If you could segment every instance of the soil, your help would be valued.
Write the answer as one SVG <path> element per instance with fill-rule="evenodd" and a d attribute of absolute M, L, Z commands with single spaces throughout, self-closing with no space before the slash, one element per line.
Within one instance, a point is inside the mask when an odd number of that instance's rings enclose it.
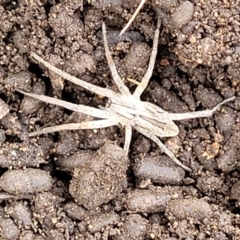
<path fill-rule="evenodd" d="M 119 37 L 119 33 L 141 1 L 119 0 L 63 1 L 41 0 L 36 1 L 16 0 L 0 0 L 0 175 L 0 239 L 163 239 L 167 240 L 186 239 L 202 239 L 235 240 L 240 239 L 240 123 L 240 0 L 207 1 L 193 0 L 189 1 L 181 0 L 147 1 L 127 32 Z M 106 23 L 110 49 L 119 74 L 131 91 L 137 86 L 127 78 L 141 81 L 147 68 L 158 16 L 162 21 L 157 58 L 151 80 L 141 99 L 162 107 L 165 111 L 180 113 L 211 108 L 224 99 L 235 96 L 235 100 L 223 106 L 213 117 L 176 122 L 181 132 L 175 138 L 161 139 L 180 161 L 191 168 L 193 172 L 187 172 L 173 163 L 153 142 L 134 131 L 128 158 L 123 152 L 124 130 L 121 125 L 99 130 L 66 131 L 29 138 L 29 132 L 51 126 L 67 123 L 92 120 L 89 116 L 72 112 L 22 95 L 16 89 L 59 98 L 75 103 L 94 107 L 105 106 L 106 99 L 70 83 L 53 73 L 30 57 L 30 51 L 35 52 L 49 62 L 65 71 L 90 83 L 118 91 L 112 80 L 105 56 L 101 29 L 102 21 Z"/>

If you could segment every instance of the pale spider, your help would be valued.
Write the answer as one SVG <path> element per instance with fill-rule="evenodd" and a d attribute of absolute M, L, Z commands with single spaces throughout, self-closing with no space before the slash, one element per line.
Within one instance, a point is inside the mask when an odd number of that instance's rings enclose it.
<path fill-rule="evenodd" d="M 161 21 L 158 20 L 153 42 L 153 47 L 147 71 L 142 80 L 138 84 L 133 94 L 131 94 L 129 90 L 124 84 L 117 71 L 112 58 L 107 41 L 105 24 L 103 23 L 102 28 L 105 52 L 107 61 L 114 81 L 118 88 L 120 93 L 104 88 L 96 86 L 75 77 L 57 68 L 45 61 L 35 53 L 31 52 L 31 56 L 44 65 L 51 71 L 52 71 L 71 82 L 80 86 L 101 96 L 107 97 L 109 100 L 106 106 L 100 109 L 87 106 L 74 104 L 69 102 L 45 96 L 28 93 L 18 90 L 20 92 L 26 95 L 45 102 L 63 107 L 73 111 L 89 115 L 100 119 L 102 120 L 96 120 L 78 123 L 71 123 L 45 128 L 41 130 L 30 133 L 29 136 L 34 136 L 42 134 L 65 130 L 96 129 L 108 127 L 120 124 L 125 127 L 125 136 L 124 151 L 128 154 L 130 144 L 132 136 L 132 128 L 136 129 L 137 131 L 155 142 L 162 150 L 167 155 L 178 165 L 188 171 L 192 170 L 181 163 L 167 147 L 160 141 L 158 137 L 173 137 L 179 134 L 179 128 L 174 124 L 173 120 L 179 120 L 210 116 L 222 105 L 234 99 L 236 97 L 232 97 L 223 101 L 211 110 L 207 110 L 188 113 L 168 113 L 161 108 L 149 102 L 145 102 L 140 100 L 141 95 L 147 86 L 153 71 L 154 66 L 157 53 L 159 33 L 159 30 Z"/>

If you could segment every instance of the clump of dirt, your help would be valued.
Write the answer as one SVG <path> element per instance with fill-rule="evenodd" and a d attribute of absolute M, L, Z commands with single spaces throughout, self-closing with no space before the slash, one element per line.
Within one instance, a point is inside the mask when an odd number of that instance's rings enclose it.
<path fill-rule="evenodd" d="M 106 203 L 113 199 L 126 189 L 127 185 L 126 173 L 128 164 L 128 160 L 126 155 L 123 149 L 107 142 L 106 144 L 95 153 L 89 156 L 89 151 L 86 156 L 88 157 L 82 156 L 85 160 L 82 164 L 74 169 L 73 178 L 70 184 L 69 189 L 70 193 L 78 204 L 83 206 L 88 209 L 94 209 L 98 207 L 104 203 Z"/>
<path fill-rule="evenodd" d="M 239 81 L 240 57 L 240 9 L 238 0 L 229 1 L 169 0 L 156 2 L 148 0 L 126 33 L 119 37 L 121 30 L 136 8 L 140 1 L 121 0 L 85 1 L 15 1 L 3 0 L 0 5 L 0 180 L 0 239 L 167 239 L 240 239 L 239 203 L 240 199 L 239 165 L 240 155 L 240 85 Z M 97 130 L 67 131 L 29 138 L 29 132 L 65 123 L 92 121 L 91 117 L 69 111 L 22 95 L 16 89 L 63 99 L 75 103 L 99 108 L 106 105 L 106 99 L 66 81 L 37 62 L 30 55 L 30 51 L 36 53 L 57 67 L 87 82 L 116 91 L 105 57 L 101 28 L 102 22 L 106 22 L 109 45 L 117 69 L 125 84 L 132 91 L 145 74 L 152 48 L 152 41 L 158 16 L 162 22 L 157 59 L 150 83 L 143 95 L 144 100 L 155 104 L 170 112 L 179 113 L 211 108 L 224 99 L 236 95 L 236 100 L 224 106 L 212 117 L 178 122 L 180 132 L 178 136 L 163 141 L 179 160 L 192 169 L 190 174 L 177 166 L 150 140 L 134 132 L 128 158 L 123 152 L 124 134 L 121 126 Z"/>

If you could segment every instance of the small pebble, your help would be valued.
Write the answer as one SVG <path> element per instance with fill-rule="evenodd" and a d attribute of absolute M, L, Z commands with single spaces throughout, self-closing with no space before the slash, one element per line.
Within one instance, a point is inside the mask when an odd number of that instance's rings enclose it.
<path fill-rule="evenodd" d="M 27 194 L 41 192 L 50 190 L 52 186 L 52 180 L 50 174 L 42 170 L 36 169 L 20 169 L 18 170 L 13 170 L 11 171 L 9 170 L 2 175 L 0 179 L 0 187 L 5 191 L 9 193 L 22 195 L 20 194 Z"/>

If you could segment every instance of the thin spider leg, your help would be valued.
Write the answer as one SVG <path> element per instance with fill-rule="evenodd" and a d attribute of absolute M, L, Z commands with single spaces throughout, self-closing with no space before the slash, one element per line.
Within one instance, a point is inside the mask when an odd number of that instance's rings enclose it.
<path fill-rule="evenodd" d="M 30 52 L 31 56 L 41 63 L 50 70 L 54 72 L 65 79 L 88 90 L 93 92 L 99 95 L 104 96 L 109 98 L 118 99 L 120 96 L 121 95 L 109 89 L 104 88 L 100 87 L 94 85 L 84 81 L 69 74 L 63 71 L 49 63 L 42 58 L 36 54 L 32 52 Z"/>
<path fill-rule="evenodd" d="M 129 90 L 124 84 L 118 73 L 116 68 L 112 57 L 109 48 L 106 33 L 106 27 L 104 22 L 103 21 L 102 28 L 103 36 L 105 52 L 106 57 L 112 76 L 112 77 L 119 90 L 122 94 L 126 96 L 130 96 L 131 94 Z"/>
<path fill-rule="evenodd" d="M 47 96 L 34 94 L 25 92 L 20 90 L 15 90 L 27 96 L 37 99 L 41 101 L 59 106 L 73 111 L 78 112 L 95 117 L 100 118 L 108 118 L 113 116 L 108 112 L 104 110 L 99 109 L 83 105 L 79 105 L 75 104 L 65 101 L 58 99 L 52 98 Z"/>
<path fill-rule="evenodd" d="M 150 59 L 149 64 L 147 71 L 144 76 L 140 83 L 135 90 L 133 94 L 136 98 L 140 98 L 141 95 L 147 86 L 150 79 L 151 78 L 154 67 L 157 54 L 158 46 L 158 42 L 160 29 L 161 21 L 159 17 L 158 19 L 157 26 L 154 37 L 153 43 L 153 47 Z"/>
<path fill-rule="evenodd" d="M 132 127 L 130 125 L 126 125 L 128 126 L 125 126 L 125 141 L 124 146 L 124 150 L 128 155 L 129 150 L 132 137 Z"/>
<path fill-rule="evenodd" d="M 220 103 L 216 105 L 213 109 L 193 112 L 181 113 L 163 113 L 163 115 L 167 115 L 168 119 L 173 120 L 181 120 L 197 118 L 205 117 L 209 117 L 213 115 L 220 107 L 228 102 L 232 101 L 236 98 L 234 95 L 233 97 L 226 99 Z"/>
<path fill-rule="evenodd" d="M 191 172 L 192 170 L 188 167 L 182 164 L 174 155 L 158 138 L 151 132 L 139 126 L 135 126 L 135 129 L 142 134 L 148 138 L 152 140 L 160 147 L 162 151 L 172 159 L 177 165 L 181 167 L 187 171 Z"/>
<path fill-rule="evenodd" d="M 121 114 L 117 112 L 112 111 L 110 110 L 111 115 L 113 116 L 110 116 L 118 120 L 118 123 L 125 127 L 128 126 L 133 126 L 131 127 L 135 126 L 135 122 L 133 118 L 134 117 L 127 118 L 129 117 L 124 116 Z M 107 112 L 110 109 L 106 109 Z"/>
<path fill-rule="evenodd" d="M 48 127 L 38 131 L 33 132 L 28 135 L 31 137 L 36 136 L 44 134 L 56 132 L 70 130 L 91 129 L 97 129 L 104 128 L 116 125 L 118 124 L 118 122 L 117 120 L 113 118 L 109 118 L 109 119 L 100 120 L 77 123 L 74 123 L 64 124 L 56 126 Z"/>
<path fill-rule="evenodd" d="M 120 36 L 126 31 L 133 21 L 143 6 L 146 1 L 147 0 L 141 0 L 140 4 L 139 5 L 130 19 L 126 25 L 122 30 L 120 33 Z"/>

